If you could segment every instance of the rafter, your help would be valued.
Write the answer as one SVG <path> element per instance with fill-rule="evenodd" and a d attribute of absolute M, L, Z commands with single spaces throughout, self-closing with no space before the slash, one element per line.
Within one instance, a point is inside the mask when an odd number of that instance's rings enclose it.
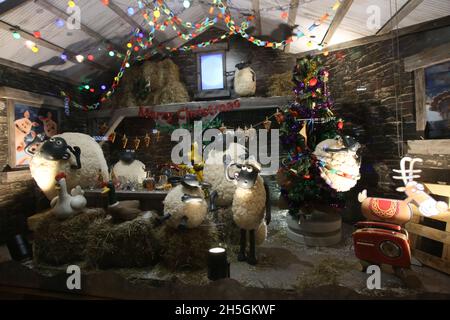
<path fill-rule="evenodd" d="M 80 85 L 78 84 L 80 83 L 67 77 L 55 74 L 35 68 L 24 65 L 13 61 L 2 58 L 0 58 L 0 65 L 2 65 L 13 69 L 22 71 L 28 73 L 32 73 L 53 79 L 59 82 L 62 82 L 76 86 Z"/>
<path fill-rule="evenodd" d="M 5 31 L 10 31 L 14 30 L 20 34 L 23 39 L 31 41 L 38 45 L 60 53 L 65 53 L 70 61 L 75 63 L 79 63 L 75 58 L 77 54 L 65 48 L 59 46 L 53 43 L 42 38 L 37 38 L 32 34 L 24 30 L 17 26 L 15 26 L 1 20 L 0 21 L 0 29 L 7 30 Z M 88 65 L 97 69 L 104 70 L 109 70 L 111 67 L 92 61 L 86 60 L 84 63 Z"/>
<path fill-rule="evenodd" d="M 325 35 L 320 44 L 325 47 L 330 41 L 335 33 L 338 29 L 342 21 L 349 10 L 353 2 L 353 0 L 343 0 L 340 5 L 336 12 L 336 13 Z"/>
<path fill-rule="evenodd" d="M 260 0 L 252 0 L 252 7 L 254 15 L 255 27 L 256 31 L 256 35 L 261 35 L 262 33 L 262 24 L 260 12 Z M 292 0 L 294 1 L 296 0 Z"/>
<path fill-rule="evenodd" d="M 6 1 L 0 4 L 0 17 L 6 15 L 6 14 L 14 11 L 30 2 L 32 0 L 16 0 L 14 1 Z"/>
<path fill-rule="evenodd" d="M 109 0 L 109 2 L 108 7 L 118 16 L 123 20 L 129 24 L 133 29 L 138 29 L 144 32 L 144 28 L 126 13 L 112 0 Z M 153 43 L 157 49 L 158 51 L 159 42 L 156 38 L 153 38 Z"/>
<path fill-rule="evenodd" d="M 70 16 L 67 13 L 55 6 L 47 0 L 34 0 L 36 4 L 37 4 L 57 17 L 67 21 Z M 82 22 L 80 25 L 82 31 L 94 38 L 112 47 L 117 51 L 123 54 L 125 54 L 122 47 L 119 46 L 106 39 L 101 35 L 84 24 Z"/>
<path fill-rule="evenodd" d="M 294 26 L 296 21 L 297 14 L 299 5 L 299 0 L 291 0 L 288 15 L 288 25 L 290 26 Z M 290 50 L 291 46 L 291 44 L 287 44 L 284 49 L 287 54 Z"/>
<path fill-rule="evenodd" d="M 408 0 L 386 23 L 375 33 L 378 35 L 384 34 L 389 32 L 392 30 L 406 17 L 418 6 L 424 1 L 422 0 Z"/>

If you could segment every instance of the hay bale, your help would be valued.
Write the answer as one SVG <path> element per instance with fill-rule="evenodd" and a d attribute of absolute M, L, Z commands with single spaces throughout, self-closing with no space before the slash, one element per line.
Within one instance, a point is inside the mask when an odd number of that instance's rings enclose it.
<path fill-rule="evenodd" d="M 221 241 L 230 245 L 239 245 L 240 241 L 240 229 L 235 223 L 233 219 L 233 214 L 230 206 L 223 208 L 219 208 L 217 215 L 218 215 L 218 225 L 217 229 L 218 229 Z"/>
<path fill-rule="evenodd" d="M 33 246 L 34 259 L 37 264 L 42 263 L 53 265 L 58 265 L 76 262 L 83 260 L 85 253 L 85 249 L 87 241 L 87 231 L 89 226 L 96 220 L 105 216 L 105 211 L 99 207 L 94 209 L 87 209 L 81 213 L 69 219 L 62 221 L 58 219 L 52 214 L 48 216 L 40 222 L 35 231 Z"/>
<path fill-rule="evenodd" d="M 192 270 L 206 268 L 207 264 L 207 260 L 208 250 L 219 245 L 219 237 L 215 225 L 206 220 L 204 224 L 196 228 L 184 230 L 180 230 L 164 225 L 158 230 L 157 234 L 162 247 L 161 262 L 168 270 L 176 270 L 187 269 Z"/>
<path fill-rule="evenodd" d="M 141 267 L 153 265 L 158 262 L 159 256 L 159 247 L 158 239 L 155 237 L 153 227 L 153 220 L 141 216 L 135 219 L 118 224 L 114 224 L 110 218 L 97 219 L 90 227 L 88 231 L 88 240 L 86 246 L 86 258 L 88 265 L 103 269 L 115 267 Z"/>
<path fill-rule="evenodd" d="M 292 73 L 293 72 L 289 71 L 281 74 L 275 74 L 270 77 L 268 83 L 269 84 L 268 89 L 268 93 L 267 91 L 268 96 L 288 96 L 292 95 L 293 89 L 295 85 L 292 80 Z"/>
<path fill-rule="evenodd" d="M 167 104 L 174 103 L 187 102 L 190 100 L 189 95 L 185 86 L 185 85 L 178 81 L 173 81 L 166 84 L 155 96 L 154 104 Z"/>

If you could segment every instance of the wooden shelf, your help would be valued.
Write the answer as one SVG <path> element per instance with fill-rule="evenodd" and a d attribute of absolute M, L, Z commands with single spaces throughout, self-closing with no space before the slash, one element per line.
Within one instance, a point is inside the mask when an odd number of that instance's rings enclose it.
<path fill-rule="evenodd" d="M 29 170 L 16 170 L 18 171 L 0 172 L 0 181 L 3 183 L 7 183 L 18 182 L 25 181 L 33 179 Z"/>

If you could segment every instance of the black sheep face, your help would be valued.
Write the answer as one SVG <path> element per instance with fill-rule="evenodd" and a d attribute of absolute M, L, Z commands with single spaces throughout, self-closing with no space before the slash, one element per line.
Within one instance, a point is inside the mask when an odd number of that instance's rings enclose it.
<path fill-rule="evenodd" d="M 247 164 L 248 165 L 242 165 L 239 172 L 235 173 L 235 180 L 237 184 L 238 187 L 246 189 L 250 189 L 251 188 L 255 185 L 259 172 L 258 168 L 255 167 L 251 165 Z"/>
<path fill-rule="evenodd" d="M 41 152 L 43 155 L 45 159 L 57 161 L 58 160 L 66 160 L 70 158 L 69 147 L 65 139 L 58 137 L 54 137 L 56 138 L 51 138 L 45 142 L 44 143 L 41 148 Z"/>

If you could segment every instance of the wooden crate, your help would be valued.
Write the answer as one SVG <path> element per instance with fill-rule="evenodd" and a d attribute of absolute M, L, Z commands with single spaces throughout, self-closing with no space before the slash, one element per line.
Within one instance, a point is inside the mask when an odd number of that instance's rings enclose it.
<path fill-rule="evenodd" d="M 422 263 L 427 266 L 441 271 L 450 274 L 450 212 L 429 218 L 422 217 L 417 208 L 412 205 L 413 211 L 413 216 L 410 222 L 406 224 L 406 228 L 410 234 L 410 240 L 412 255 Z M 440 257 L 432 254 L 423 248 L 423 243 L 427 238 L 438 242 L 442 244 L 442 253 Z M 425 225 L 423 225 L 433 221 L 443 226 L 442 230 Z"/>

